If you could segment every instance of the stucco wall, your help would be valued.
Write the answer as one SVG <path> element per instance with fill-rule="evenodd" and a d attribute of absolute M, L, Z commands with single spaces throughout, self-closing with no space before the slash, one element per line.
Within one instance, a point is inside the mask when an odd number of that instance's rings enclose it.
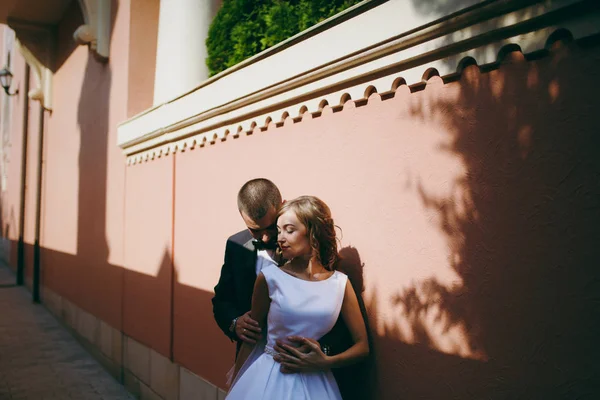
<path fill-rule="evenodd" d="M 14 42 L 7 37 L 12 34 L 7 32 L 8 28 L 4 27 L 0 30 L 0 45 L 2 53 L 1 61 L 3 66 L 9 51 L 11 55 L 11 69 L 14 76 L 11 90 L 20 89 L 20 93 L 12 97 L 6 97 L 2 93 L 3 99 L 0 103 L 3 108 L 0 117 L 2 125 L 8 128 L 8 142 L 3 144 L 3 155 L 6 161 L 4 165 L 6 170 L 2 172 L 7 174 L 6 189 L 1 198 L 2 218 L 2 236 L 10 242 L 10 252 L 9 256 L 11 266 L 16 266 L 17 246 L 19 231 L 19 222 L 21 213 L 20 206 L 20 190 L 21 168 L 23 112 L 25 63 L 14 47 Z"/>
<path fill-rule="evenodd" d="M 73 2 L 57 28 L 58 44 L 53 82 L 53 109 L 47 123 L 42 247 L 43 284 L 119 330 L 122 324 L 122 303 L 124 227 L 124 194 L 125 170 L 121 153 L 114 146 L 116 124 L 127 116 L 127 76 L 129 21 L 129 5 L 126 0 L 112 4 L 112 39 L 110 64 L 100 63 L 85 46 L 76 46 L 72 38 L 73 31 L 84 21 L 77 3 Z"/>
<path fill-rule="evenodd" d="M 160 4 L 160 0 L 131 0 L 130 25 L 129 63 L 128 98 L 128 117 L 138 114 L 149 108 L 153 105 L 158 28 L 158 21 Z"/>
<path fill-rule="evenodd" d="M 123 305 L 124 319 L 124 332 L 135 339 L 169 357 L 171 345 L 171 329 L 172 257 L 173 159 L 161 159 L 146 168 L 127 168 L 127 177 L 125 223 L 125 272 Z"/>
<path fill-rule="evenodd" d="M 223 339 L 210 319 L 209 293 L 218 278 L 226 236 L 243 228 L 235 207 L 236 190 L 248 179 L 262 175 L 276 182 L 287 199 L 303 194 L 316 194 L 330 205 L 337 224 L 342 228 L 344 253 L 359 261 L 353 271 L 364 284 L 364 295 L 373 334 L 380 398 L 446 398 L 450 387 L 455 398 L 482 398 L 497 395 L 543 398 L 562 390 L 565 396 L 584 392 L 591 382 L 584 379 L 598 372 L 593 365 L 594 343 L 588 335 L 593 325 L 586 304 L 597 296 L 593 287 L 598 277 L 598 203 L 600 196 L 595 110 L 600 50 L 557 48 L 549 57 L 527 62 L 519 52 L 508 55 L 499 69 L 481 74 L 476 66 L 466 68 L 459 82 L 444 84 L 438 76 L 430 79 L 424 90 L 411 94 L 406 87 L 399 87 L 394 98 L 383 101 L 374 94 L 366 106 L 356 108 L 349 102 L 339 114 L 326 110 L 321 117 L 255 131 L 252 135 L 177 154 L 175 196 L 175 261 L 179 284 L 187 289 L 175 292 L 175 358 L 209 380 L 222 384 L 233 347 Z M 177 318 L 178 313 L 189 318 L 187 324 Z"/>

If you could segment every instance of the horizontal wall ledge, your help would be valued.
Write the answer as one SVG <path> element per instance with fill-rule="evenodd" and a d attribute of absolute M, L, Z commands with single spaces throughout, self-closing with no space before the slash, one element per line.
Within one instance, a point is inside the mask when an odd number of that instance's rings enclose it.
<path fill-rule="evenodd" d="M 520 0 L 462 2 L 461 8 L 454 2 L 446 7 L 442 16 L 414 6 L 415 2 L 390 0 L 385 2 L 364 2 L 345 13 L 332 17 L 317 33 L 308 30 L 281 44 L 281 49 L 268 50 L 210 79 L 201 86 L 185 95 L 151 109 L 122 123 L 118 128 L 118 144 L 128 156 L 128 163 L 151 159 L 175 151 L 225 140 L 266 126 L 270 123 L 281 124 L 287 117 L 299 122 L 305 113 L 318 114 L 327 106 L 340 109 L 347 100 L 362 102 L 375 92 L 384 95 L 394 92 L 401 84 L 418 89 L 432 76 L 439 76 L 446 80 L 458 75 L 466 65 L 476 64 L 483 68 L 494 66 L 500 61 L 505 50 L 517 48 L 525 54 L 536 54 L 545 51 L 556 38 L 580 39 L 600 33 L 600 2 L 593 0 L 524 1 Z"/>

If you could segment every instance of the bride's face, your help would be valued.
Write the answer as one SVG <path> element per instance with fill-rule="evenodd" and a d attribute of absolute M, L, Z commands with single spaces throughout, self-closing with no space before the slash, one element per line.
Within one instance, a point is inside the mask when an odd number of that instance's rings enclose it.
<path fill-rule="evenodd" d="M 282 251 L 282 254 L 285 259 L 290 260 L 296 257 L 312 254 L 312 250 L 307 235 L 307 227 L 299 221 L 294 211 L 289 209 L 280 216 L 277 221 L 278 235 L 278 243 Z"/>

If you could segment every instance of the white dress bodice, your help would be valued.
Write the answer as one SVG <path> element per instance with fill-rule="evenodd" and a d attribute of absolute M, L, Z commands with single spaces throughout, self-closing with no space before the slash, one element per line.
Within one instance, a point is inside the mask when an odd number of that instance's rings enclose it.
<path fill-rule="evenodd" d="M 300 336 L 318 340 L 332 329 L 338 318 L 343 301 L 347 279 L 346 275 L 336 270 L 329 278 L 319 281 L 307 281 L 293 276 L 273 265 L 264 268 L 262 272 L 266 280 L 271 301 L 267 321 L 267 348 L 273 348 L 277 339 L 284 340 L 289 336 Z"/>

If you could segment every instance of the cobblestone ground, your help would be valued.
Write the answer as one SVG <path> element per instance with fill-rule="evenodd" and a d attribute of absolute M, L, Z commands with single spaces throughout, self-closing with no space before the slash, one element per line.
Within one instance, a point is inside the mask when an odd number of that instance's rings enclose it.
<path fill-rule="evenodd" d="M 30 399 L 35 400 L 54 399 L 58 400 L 71 399 L 89 400 L 112 399 L 133 399 L 119 383 L 100 366 L 44 307 L 32 303 L 30 292 L 23 288 L 14 286 L 15 278 L 13 274 L 7 267 L 0 265 L 0 400 Z"/>

